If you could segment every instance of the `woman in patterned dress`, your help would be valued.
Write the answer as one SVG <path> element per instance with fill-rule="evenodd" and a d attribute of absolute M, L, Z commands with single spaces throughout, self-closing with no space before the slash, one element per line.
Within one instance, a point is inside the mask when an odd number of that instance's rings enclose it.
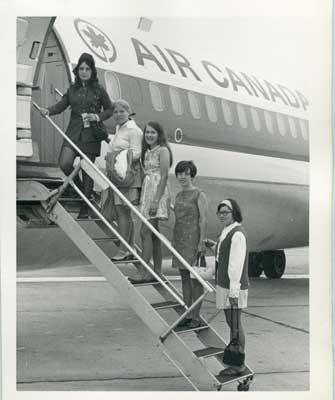
<path fill-rule="evenodd" d="M 174 206 L 175 218 L 175 224 L 173 232 L 173 245 L 178 252 L 191 266 L 195 264 L 198 255 L 205 255 L 205 242 L 207 226 L 207 213 L 208 203 L 205 193 L 193 185 L 193 179 L 196 175 L 197 171 L 195 164 L 191 161 L 181 161 L 176 165 L 175 174 L 182 190 L 177 194 Z M 196 279 L 192 279 L 190 273 L 180 261 L 174 255 L 172 263 L 172 266 L 179 269 L 182 281 L 182 290 L 185 303 L 188 307 L 203 294 L 203 287 Z M 185 319 L 178 325 L 192 328 L 196 328 L 201 325 L 200 314 L 201 303 L 194 308 L 190 318 Z"/>
<path fill-rule="evenodd" d="M 168 220 L 170 205 L 170 192 L 168 182 L 168 173 L 172 163 L 172 153 L 165 133 L 161 125 L 157 122 L 152 121 L 147 124 L 144 130 L 141 158 L 145 176 L 142 184 L 142 188 L 140 204 L 140 210 L 144 217 L 152 224 L 155 229 L 159 231 L 159 220 Z M 153 256 L 154 270 L 160 276 L 162 265 L 162 255 L 161 242 L 143 222 L 141 228 L 142 252 L 142 258 L 147 264 Z M 129 278 L 132 283 L 139 283 L 155 281 L 154 277 L 143 267 L 139 268 L 140 276 L 136 278 Z"/>

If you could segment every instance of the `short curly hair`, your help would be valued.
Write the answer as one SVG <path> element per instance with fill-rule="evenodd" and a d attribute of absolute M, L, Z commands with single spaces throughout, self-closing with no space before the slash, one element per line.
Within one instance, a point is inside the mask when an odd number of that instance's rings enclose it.
<path fill-rule="evenodd" d="M 178 173 L 182 173 L 188 171 L 190 172 L 191 179 L 192 178 L 194 178 L 196 176 L 197 172 L 197 168 L 193 161 L 182 161 L 178 162 L 175 168 L 175 175 L 177 176 Z"/>

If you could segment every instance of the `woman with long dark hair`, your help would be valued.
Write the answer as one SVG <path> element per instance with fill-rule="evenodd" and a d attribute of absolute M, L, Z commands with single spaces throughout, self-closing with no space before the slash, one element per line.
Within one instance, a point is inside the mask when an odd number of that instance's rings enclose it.
<path fill-rule="evenodd" d="M 162 126 L 158 122 L 152 121 L 145 126 L 142 144 L 142 148 L 141 159 L 145 175 L 142 186 L 142 190 L 140 204 L 140 210 L 143 215 L 152 225 L 155 229 L 159 231 L 159 221 L 169 219 L 170 197 L 170 191 L 168 183 L 168 173 L 173 161 L 172 154 L 167 138 Z M 159 276 L 161 274 L 162 262 L 162 255 L 161 242 L 143 222 L 141 228 L 142 252 L 142 257 L 147 264 L 153 256 L 154 270 Z M 137 278 L 129 278 L 132 283 L 140 283 L 153 281 L 156 279 L 143 267 L 139 267 L 140 276 Z"/>
<path fill-rule="evenodd" d="M 94 58 L 89 53 L 83 53 L 80 57 L 77 65 L 74 69 L 75 81 L 69 88 L 58 103 L 45 109 L 41 108 L 41 112 L 43 116 L 47 115 L 52 116 L 60 113 L 70 106 L 71 108 L 71 117 L 66 132 L 67 135 L 84 154 L 94 163 L 97 156 L 100 156 L 101 141 L 107 139 L 107 132 L 101 124 L 105 120 L 111 117 L 112 113 L 112 103 L 105 89 L 100 85 L 98 81 Z M 68 177 L 74 169 L 73 163 L 78 154 L 65 139 L 59 157 L 59 164 L 61 169 Z M 86 197 L 90 199 L 93 189 L 93 180 L 82 170 L 82 183 L 78 175 L 74 178 L 75 183 L 83 192 Z M 78 218 L 88 218 L 88 207 L 85 202 L 81 208 Z"/>

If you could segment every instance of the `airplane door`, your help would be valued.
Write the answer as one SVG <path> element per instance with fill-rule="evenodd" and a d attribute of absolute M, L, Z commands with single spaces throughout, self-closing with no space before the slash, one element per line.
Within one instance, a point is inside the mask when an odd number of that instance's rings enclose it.
<path fill-rule="evenodd" d="M 17 111 L 16 118 L 16 154 L 19 159 L 36 159 L 33 150 L 31 127 L 31 113 L 32 91 L 37 85 L 42 56 L 47 39 L 55 21 L 55 17 L 18 17 L 16 20 L 17 33 L 16 38 L 16 96 Z"/>
<path fill-rule="evenodd" d="M 39 73 L 39 82 L 40 89 L 33 92 L 33 99 L 42 107 L 47 107 L 53 105 L 61 99 L 61 95 L 56 90 L 64 94 L 69 86 L 70 80 L 65 60 L 58 42 L 54 33 L 52 32 L 49 37 L 44 53 L 43 60 Z M 39 150 L 39 161 L 47 164 L 58 165 L 58 158 L 63 139 L 59 133 L 55 130 L 49 122 L 41 117 L 38 112 L 33 111 L 32 120 L 32 137 Z M 51 118 L 64 132 L 68 123 L 70 114 L 69 109 L 64 112 Z"/>

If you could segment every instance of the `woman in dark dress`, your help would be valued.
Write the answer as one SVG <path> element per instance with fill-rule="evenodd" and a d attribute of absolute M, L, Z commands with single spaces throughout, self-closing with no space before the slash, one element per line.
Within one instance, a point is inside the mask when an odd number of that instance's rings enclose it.
<path fill-rule="evenodd" d="M 191 266 L 195 264 L 198 255 L 205 255 L 205 242 L 207 226 L 207 216 L 208 202 L 205 193 L 193 185 L 193 180 L 197 172 L 195 164 L 191 161 L 180 161 L 176 166 L 175 173 L 182 190 L 177 193 L 174 206 L 175 218 L 175 224 L 173 232 L 173 245 L 178 252 Z M 172 267 L 178 268 L 181 276 L 183 297 L 187 306 L 189 306 L 203 294 L 203 286 L 196 279 L 192 279 L 190 273 L 178 259 L 174 255 L 172 263 Z M 191 318 L 185 319 L 178 325 L 193 328 L 201 326 L 200 315 L 201 302 L 192 311 Z"/>
<path fill-rule="evenodd" d="M 74 69 L 75 81 L 70 87 L 59 102 L 47 109 L 41 108 L 41 112 L 43 116 L 47 115 L 52 116 L 60 113 L 70 106 L 71 108 L 71 115 L 69 124 L 66 131 L 67 135 L 86 156 L 94 163 L 97 156 L 100 156 L 101 141 L 107 139 L 107 134 L 106 130 L 98 130 L 98 124 L 111 117 L 113 111 L 112 107 L 112 103 L 105 89 L 99 84 L 94 59 L 89 53 L 83 53 L 80 57 L 77 65 Z M 59 164 L 61 169 L 68 177 L 74 169 L 73 163 L 78 154 L 70 145 L 66 140 L 64 140 L 59 157 Z M 93 180 L 82 170 L 82 183 L 78 175 L 74 178 L 75 183 L 83 192 L 86 197 L 90 199 L 93 189 Z M 77 218 L 88 218 L 88 205 L 84 203 Z"/>

